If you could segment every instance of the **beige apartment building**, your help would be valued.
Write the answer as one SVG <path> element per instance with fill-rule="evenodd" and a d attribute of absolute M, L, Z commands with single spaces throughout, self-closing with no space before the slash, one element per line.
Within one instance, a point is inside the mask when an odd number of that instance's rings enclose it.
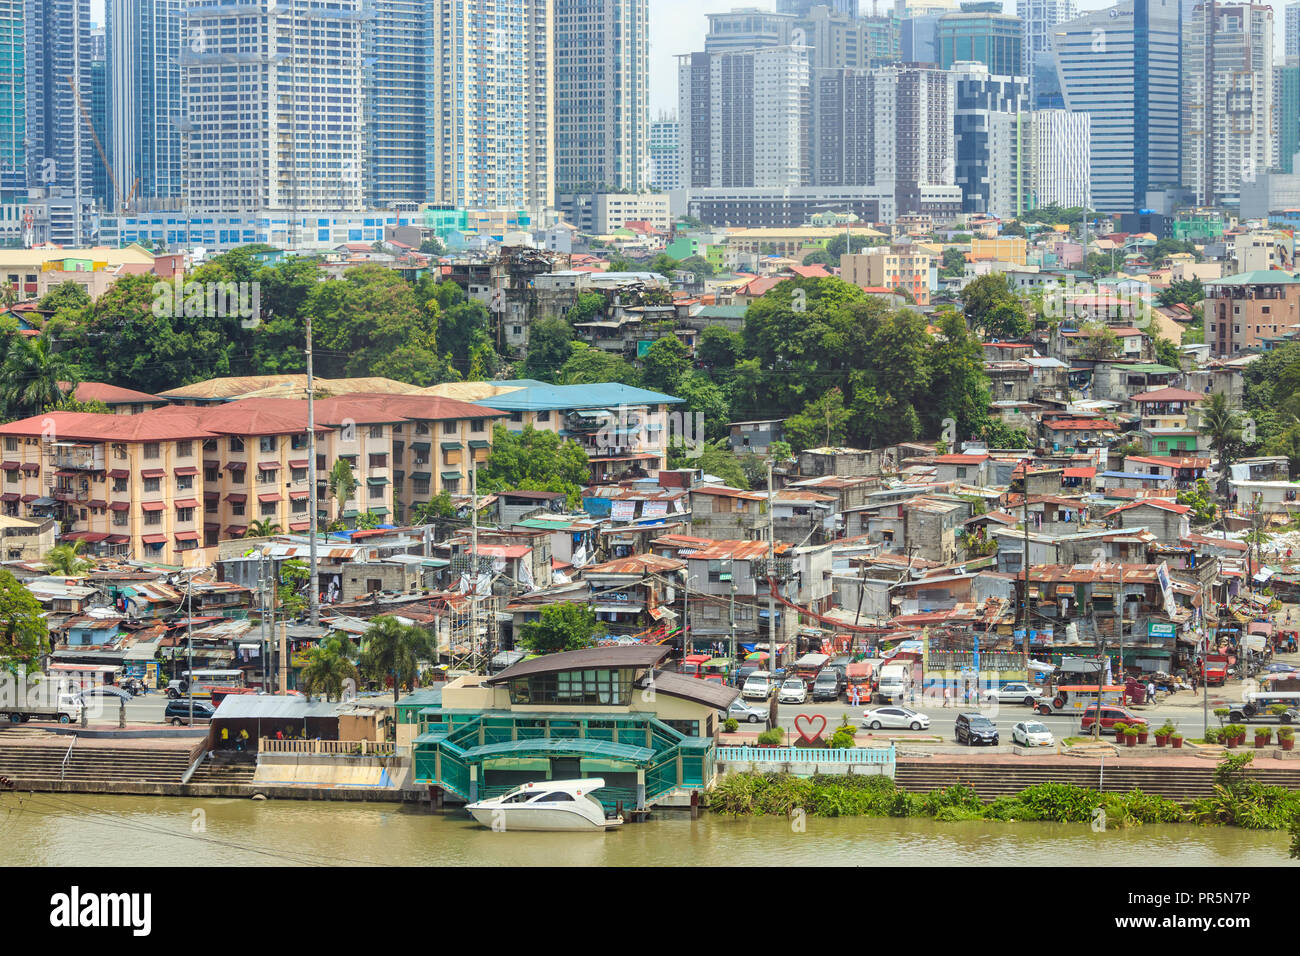
<path fill-rule="evenodd" d="M 910 294 L 917 305 L 929 305 L 932 275 L 937 282 L 936 258 L 928 251 L 912 244 L 897 244 L 892 246 L 866 249 L 860 254 L 845 255 L 841 259 L 841 278 L 850 283 L 865 288 L 901 289 Z"/>
<path fill-rule="evenodd" d="M 218 541 L 242 537 L 256 520 L 290 533 L 310 528 L 306 402 L 288 399 L 250 399 L 207 408 L 169 406 L 130 416 L 56 412 L 0 426 L 3 458 L 0 462 L 0 515 L 59 519 L 62 541 L 82 540 L 91 554 L 112 554 L 188 566 L 203 566 Z M 407 519 L 413 507 L 443 492 L 467 491 L 469 461 L 483 462 L 490 452 L 491 424 L 502 412 L 441 397 L 360 394 L 317 402 L 318 521 L 322 527 L 369 512 L 394 523 Z M 356 484 L 352 498 L 340 502 L 327 493 L 328 473 L 338 459 L 349 461 Z"/>

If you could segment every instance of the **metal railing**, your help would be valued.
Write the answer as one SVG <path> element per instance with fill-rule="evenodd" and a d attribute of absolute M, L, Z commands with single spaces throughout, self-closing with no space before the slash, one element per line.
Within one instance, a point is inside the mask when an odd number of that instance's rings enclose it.
<path fill-rule="evenodd" d="M 69 747 L 65 753 L 64 757 L 61 764 L 60 776 L 60 780 L 65 779 L 66 769 L 72 750 L 75 745 L 77 738 L 75 734 L 72 737 Z"/>
<path fill-rule="evenodd" d="M 891 746 L 887 748 L 808 748 L 786 747 L 718 747 L 716 761 L 721 762 L 790 763 L 816 763 L 877 764 L 889 765 L 895 763 L 895 749 Z"/>
<path fill-rule="evenodd" d="M 259 741 L 259 752 L 267 753 L 317 754 L 339 756 L 360 756 L 364 757 L 377 756 L 405 756 L 409 754 L 409 747 L 402 747 L 390 742 L 378 742 L 367 740 L 307 740 L 281 739 L 262 737 Z"/>

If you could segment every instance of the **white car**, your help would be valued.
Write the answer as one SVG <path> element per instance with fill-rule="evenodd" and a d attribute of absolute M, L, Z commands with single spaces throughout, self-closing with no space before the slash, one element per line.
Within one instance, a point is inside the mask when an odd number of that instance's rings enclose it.
<path fill-rule="evenodd" d="M 765 700 L 770 697 L 774 687 L 774 682 L 769 672 L 759 671 L 750 675 L 745 682 L 742 689 L 742 697 L 746 699 L 756 699 Z"/>
<path fill-rule="evenodd" d="M 1040 692 L 1026 684 L 1022 682 L 1007 683 L 1000 688 L 984 690 L 982 696 L 985 701 L 997 701 L 1001 703 L 1022 703 L 1028 706 L 1032 706 Z"/>
<path fill-rule="evenodd" d="M 1039 722 L 1030 720 L 1017 723 L 1012 727 L 1012 744 L 1022 744 L 1027 747 L 1044 746 L 1053 746 L 1055 741 L 1053 735 L 1046 726 Z"/>
<path fill-rule="evenodd" d="M 778 703 L 794 703 L 799 704 L 807 701 L 807 690 L 805 682 L 799 678 L 791 678 L 784 681 L 781 685 L 778 692 Z"/>
<path fill-rule="evenodd" d="M 914 730 L 928 729 L 930 725 L 930 719 L 927 715 L 901 707 L 888 706 L 865 711 L 862 717 L 861 726 L 868 729 L 897 728 L 906 728 Z"/>

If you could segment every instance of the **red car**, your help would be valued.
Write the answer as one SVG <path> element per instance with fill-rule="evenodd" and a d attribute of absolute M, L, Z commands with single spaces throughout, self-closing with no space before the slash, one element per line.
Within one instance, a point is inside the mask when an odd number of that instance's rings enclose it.
<path fill-rule="evenodd" d="M 1118 722 L 1130 725 L 1146 725 L 1146 720 L 1123 708 L 1103 705 L 1101 709 L 1101 727 L 1103 733 L 1114 733 L 1114 724 Z M 1081 721 L 1081 731 L 1085 733 L 1091 732 L 1097 713 L 1097 704 L 1092 704 L 1085 709 Z"/>

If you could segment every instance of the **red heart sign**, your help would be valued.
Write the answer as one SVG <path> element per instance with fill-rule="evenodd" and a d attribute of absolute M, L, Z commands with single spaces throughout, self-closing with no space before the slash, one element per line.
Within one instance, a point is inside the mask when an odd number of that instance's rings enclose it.
<path fill-rule="evenodd" d="M 807 715 L 803 713 L 796 715 L 794 722 L 796 730 L 799 734 L 801 739 L 810 743 L 819 739 L 826 726 L 826 718 L 820 714 Z M 815 721 L 821 723 L 818 728 L 810 733 L 802 726 L 801 722 L 806 722 L 810 730 Z"/>

